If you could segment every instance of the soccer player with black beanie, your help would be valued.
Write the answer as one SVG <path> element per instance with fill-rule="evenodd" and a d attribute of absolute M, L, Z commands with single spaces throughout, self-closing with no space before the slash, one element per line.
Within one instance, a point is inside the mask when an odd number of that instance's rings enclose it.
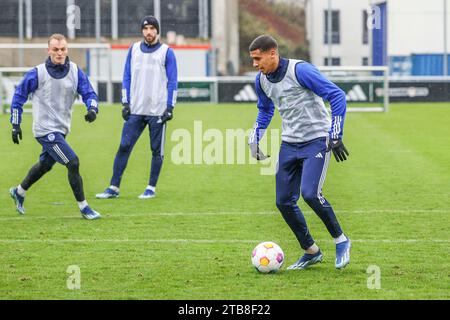
<path fill-rule="evenodd" d="M 137 197 L 141 199 L 150 199 L 156 196 L 156 186 L 163 165 L 165 137 L 167 122 L 173 118 L 173 110 L 176 103 L 177 93 L 177 68 L 175 54 L 169 46 L 159 41 L 160 26 L 158 20 L 152 16 L 147 16 L 142 19 L 140 24 L 143 40 L 130 45 L 125 65 L 122 88 L 122 115 L 124 122 L 120 144 L 114 161 L 113 172 L 109 187 L 102 193 L 97 194 L 95 198 L 104 199 L 117 198 L 123 174 L 127 165 L 129 157 L 136 142 L 144 130 L 148 125 L 150 138 L 150 146 L 152 154 L 149 182 L 143 193 Z"/>

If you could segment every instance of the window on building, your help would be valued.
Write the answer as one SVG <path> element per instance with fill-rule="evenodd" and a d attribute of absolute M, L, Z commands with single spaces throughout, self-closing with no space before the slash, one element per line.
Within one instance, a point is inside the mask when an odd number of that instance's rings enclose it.
<path fill-rule="evenodd" d="M 2 18 L 0 20 L 0 36 L 12 37 L 16 37 L 19 35 L 18 18 L 18 0 L 2 0 L 0 3 L 0 9 L 2 14 Z"/>
<path fill-rule="evenodd" d="M 95 0 L 36 0 L 31 2 L 32 22 L 32 37 L 46 37 L 54 33 L 59 33 L 67 35 L 67 4 L 72 3 L 80 8 L 80 28 L 75 30 L 76 37 L 95 37 Z M 161 4 L 161 11 L 160 24 L 163 37 L 169 31 L 173 31 L 186 37 L 200 37 L 200 0 L 163 0 Z M 140 22 L 145 15 L 155 15 L 154 8 L 155 0 L 129 0 L 125 1 L 117 1 L 118 9 L 118 37 L 141 37 Z M 18 36 L 18 0 L 0 0 L 0 10 L 3 14 L 0 24 L 0 36 L 14 37 Z M 100 36 L 105 37 L 111 37 L 112 33 L 111 20 L 111 0 L 100 0 Z M 211 36 L 211 0 L 202 0 L 201 4 L 207 7 L 207 13 L 202 14 L 202 23 L 207 23 L 207 28 L 202 29 L 204 35 Z M 24 1 L 24 28 L 25 26 L 25 10 L 26 6 Z"/>
<path fill-rule="evenodd" d="M 140 22 L 143 17 L 147 15 L 154 15 L 154 5 L 153 0 L 148 1 L 138 0 L 128 0 L 126 1 L 118 1 L 118 33 L 119 37 L 141 37 Z"/>
<path fill-rule="evenodd" d="M 334 44 L 340 44 L 340 11 L 338 10 L 332 10 L 331 13 L 331 43 Z M 328 25 L 329 11 L 325 9 L 324 14 L 324 43 L 328 45 Z"/>
<path fill-rule="evenodd" d="M 368 66 L 369 64 L 369 58 L 367 57 L 363 57 L 362 60 L 362 66 Z"/>
<path fill-rule="evenodd" d="M 198 37 L 199 33 L 199 4 L 198 0 L 167 0 L 161 2 L 161 14 L 160 21 L 161 35 L 165 36 L 168 31 L 174 31 L 178 34 L 182 34 L 186 37 Z M 146 15 L 154 15 L 154 1 L 140 0 L 129 0 L 125 1 L 119 1 L 118 7 L 119 15 L 119 36 L 132 37 L 140 36 L 140 31 L 139 24 L 141 19 Z"/>
<path fill-rule="evenodd" d="M 67 1 L 55 0 L 48 0 L 44 1 L 32 1 L 32 7 L 33 37 L 47 37 L 54 33 L 59 33 L 67 35 Z M 95 37 L 95 1 L 89 0 L 76 0 L 72 3 L 80 8 L 80 28 L 75 30 L 76 37 Z M 111 0 L 100 0 L 100 34 L 107 37 L 111 36 Z"/>
<path fill-rule="evenodd" d="M 32 1 L 32 17 L 33 29 L 32 33 L 33 37 L 44 37 L 46 38 L 55 33 L 59 33 L 67 35 L 67 29 L 66 25 L 67 19 L 66 12 L 67 2 L 58 0 L 48 0 L 46 1 Z"/>
<path fill-rule="evenodd" d="M 331 60 L 331 64 L 329 64 L 329 59 L 330 58 L 326 57 L 324 59 L 324 65 L 327 66 L 340 66 L 341 64 L 341 59 L 337 57 L 332 57 Z"/>
<path fill-rule="evenodd" d="M 95 1 L 89 0 L 76 0 L 75 4 L 80 7 L 81 17 L 81 22 L 80 29 L 76 30 L 76 37 L 96 37 L 95 22 Z M 100 0 L 100 37 L 111 37 L 111 0 Z"/>
<path fill-rule="evenodd" d="M 161 3 L 161 18 L 163 26 L 163 33 L 164 35 L 169 31 L 173 31 L 186 37 L 199 37 L 199 0 L 167 0 L 162 2 Z"/>
<path fill-rule="evenodd" d="M 369 32 L 367 24 L 368 18 L 368 13 L 365 9 L 362 13 L 362 29 L 363 31 L 362 36 L 363 34 L 362 43 L 364 44 L 368 44 Z"/>

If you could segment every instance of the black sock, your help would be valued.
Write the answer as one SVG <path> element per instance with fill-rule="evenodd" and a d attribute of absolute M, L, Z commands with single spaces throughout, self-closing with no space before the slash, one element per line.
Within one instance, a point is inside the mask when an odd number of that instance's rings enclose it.
<path fill-rule="evenodd" d="M 68 179 L 74 195 L 76 200 L 79 202 L 81 202 L 85 200 L 84 192 L 83 187 L 83 183 L 82 178 L 79 172 L 79 162 L 78 158 L 76 158 L 72 160 L 67 164 L 68 172 Z"/>

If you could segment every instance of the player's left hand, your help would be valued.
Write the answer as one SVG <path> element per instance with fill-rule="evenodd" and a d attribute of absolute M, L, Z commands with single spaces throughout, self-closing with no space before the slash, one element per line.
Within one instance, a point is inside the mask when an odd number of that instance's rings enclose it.
<path fill-rule="evenodd" d="M 22 131 L 20 125 L 13 125 L 12 134 L 12 139 L 14 143 L 15 144 L 19 144 L 19 139 L 22 140 Z"/>
<path fill-rule="evenodd" d="M 128 103 L 123 103 L 122 106 L 123 106 L 122 111 L 122 118 L 126 121 L 128 121 L 129 118 L 131 113 L 130 106 Z"/>
<path fill-rule="evenodd" d="M 253 157 L 259 161 L 262 160 L 264 160 L 270 157 L 270 155 L 268 155 L 266 156 L 260 149 L 258 144 L 256 143 L 253 143 L 249 144 L 249 149 L 250 147 L 252 157 Z"/>
<path fill-rule="evenodd" d="M 164 124 L 166 121 L 170 121 L 173 117 L 173 108 L 167 107 L 163 114 L 158 121 L 158 123 L 160 123 Z"/>
<path fill-rule="evenodd" d="M 349 152 L 348 151 L 344 145 L 341 139 L 338 139 L 334 140 L 330 139 L 329 144 L 328 142 L 327 152 L 332 151 L 337 162 L 347 160 L 347 156 L 349 156 Z"/>
<path fill-rule="evenodd" d="M 92 109 L 91 108 L 85 116 L 85 120 L 90 123 L 96 120 L 97 114 L 95 110 Z"/>

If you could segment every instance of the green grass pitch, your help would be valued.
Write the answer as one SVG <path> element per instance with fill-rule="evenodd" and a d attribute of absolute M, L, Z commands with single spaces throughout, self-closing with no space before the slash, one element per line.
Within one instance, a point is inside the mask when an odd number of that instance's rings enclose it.
<path fill-rule="evenodd" d="M 344 230 L 353 240 L 351 263 L 343 270 L 334 269 L 334 244 L 321 221 L 301 200 L 299 204 L 305 215 L 311 232 L 324 253 L 323 263 L 302 271 L 286 271 L 286 267 L 301 255 L 297 242 L 275 207 L 275 180 L 273 175 L 260 175 L 263 164 L 174 164 L 170 155 L 177 142 L 170 139 L 175 129 L 184 128 L 192 132 L 196 121 L 202 121 L 203 130 L 248 129 L 253 125 L 257 111 L 254 105 L 178 104 L 168 130 L 164 164 L 157 190 L 157 197 L 150 200 L 136 199 L 147 185 L 150 162 L 149 140 L 147 131 L 142 135 L 133 152 L 124 175 L 120 199 L 98 200 L 93 196 L 107 187 L 112 173 L 113 159 L 119 143 L 122 125 L 119 106 L 102 106 L 97 121 L 91 124 L 84 122 L 84 109 L 80 106 L 75 108 L 69 142 L 79 156 L 87 201 L 104 216 L 99 221 L 87 221 L 81 218 L 68 183 L 65 168 L 58 165 L 28 191 L 25 203 L 26 216 L 18 216 L 7 189 L 20 183 L 33 163 L 37 161 L 41 148 L 31 134 L 31 115 L 24 115 L 23 138 L 19 146 L 12 144 L 8 115 L 0 115 L 0 299 L 282 299 L 450 299 L 450 142 L 449 138 L 450 108 L 448 104 L 392 104 L 388 113 L 347 113 L 344 141 L 350 152 L 349 161 L 338 163 L 332 158 L 324 188 L 324 194 L 333 206 Z M 284 249 L 286 260 L 280 273 L 268 275 L 258 274 L 250 263 L 251 251 L 256 244 L 267 240 L 276 241 Z M 70 290 L 66 284 L 71 275 L 66 269 L 74 265 L 80 269 L 80 289 Z M 374 287 L 373 265 L 380 270 L 380 288 Z M 280 129 L 280 119 L 277 113 L 270 128 Z"/>

